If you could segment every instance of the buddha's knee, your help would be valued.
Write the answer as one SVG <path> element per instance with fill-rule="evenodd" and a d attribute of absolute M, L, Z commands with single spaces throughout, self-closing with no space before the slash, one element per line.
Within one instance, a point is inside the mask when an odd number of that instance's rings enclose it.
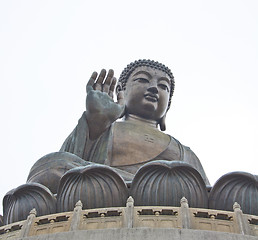
<path fill-rule="evenodd" d="M 114 170 L 110 167 L 104 165 L 96 164 L 92 164 L 87 166 L 75 168 L 65 173 L 61 179 L 57 194 L 57 212 L 72 211 L 77 201 L 81 200 L 84 209 L 94 208 L 113 207 L 125 206 L 128 195 L 128 189 L 124 181 L 120 175 Z"/>
<path fill-rule="evenodd" d="M 233 211 L 233 205 L 236 201 L 239 205 L 240 203 L 241 208 L 244 213 L 249 214 L 258 215 L 258 206 L 257 202 L 258 196 L 258 177 L 249 173 L 241 172 L 233 172 L 224 175 L 217 181 L 211 190 L 209 198 L 209 208 L 215 209 L 219 209 L 229 211 Z"/>
<path fill-rule="evenodd" d="M 183 197 L 187 198 L 190 207 L 195 207 L 208 208 L 208 193 L 204 182 L 199 172 L 188 164 L 177 161 L 166 161 L 160 160 L 145 164 L 137 172 L 131 186 L 131 194 L 134 199 L 135 205 L 156 206 L 180 206 L 180 201 Z"/>
<path fill-rule="evenodd" d="M 89 163 L 77 156 L 73 154 L 66 152 L 55 152 L 46 155 L 39 159 L 32 167 L 30 171 L 29 175 L 27 179 L 27 183 L 32 182 L 40 183 L 41 184 L 47 187 L 51 190 L 52 193 L 57 193 L 57 190 L 59 182 L 63 174 L 69 170 L 76 167 L 80 166 L 84 166 L 88 164 L 90 164 Z"/>

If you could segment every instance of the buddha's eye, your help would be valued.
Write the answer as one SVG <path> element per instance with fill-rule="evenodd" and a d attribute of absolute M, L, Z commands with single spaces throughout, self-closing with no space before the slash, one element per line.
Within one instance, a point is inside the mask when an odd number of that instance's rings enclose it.
<path fill-rule="evenodd" d="M 161 84 L 158 84 L 158 85 L 160 88 L 169 92 L 169 89 L 167 85 L 163 84 L 159 83 Z"/>
<path fill-rule="evenodd" d="M 137 81 L 141 83 L 149 83 L 149 80 L 145 78 L 138 78 L 133 81 Z"/>

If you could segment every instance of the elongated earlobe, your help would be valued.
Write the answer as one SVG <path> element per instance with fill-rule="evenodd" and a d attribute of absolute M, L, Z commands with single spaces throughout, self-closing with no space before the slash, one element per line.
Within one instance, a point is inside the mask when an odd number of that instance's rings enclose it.
<path fill-rule="evenodd" d="M 160 129 L 161 131 L 165 131 L 166 129 L 166 125 L 165 121 L 166 117 L 166 113 L 160 120 L 159 123 Z"/>
<path fill-rule="evenodd" d="M 118 95 L 118 93 L 122 90 L 122 86 L 120 82 L 118 82 L 116 88 L 116 95 Z"/>

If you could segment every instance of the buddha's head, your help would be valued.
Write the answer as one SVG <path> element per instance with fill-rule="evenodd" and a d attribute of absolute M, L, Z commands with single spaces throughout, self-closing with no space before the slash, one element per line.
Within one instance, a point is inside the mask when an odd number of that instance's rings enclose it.
<path fill-rule="evenodd" d="M 125 68 L 121 74 L 118 82 L 117 91 L 118 92 L 122 90 L 124 93 L 126 109 L 126 116 L 132 114 L 143 118 L 149 120 L 156 121 L 156 123 L 160 125 L 161 130 L 165 130 L 165 117 L 166 113 L 170 107 L 171 102 L 171 98 L 173 94 L 174 88 L 174 78 L 172 73 L 169 68 L 162 64 L 161 63 L 149 60 L 139 60 L 130 64 Z"/>

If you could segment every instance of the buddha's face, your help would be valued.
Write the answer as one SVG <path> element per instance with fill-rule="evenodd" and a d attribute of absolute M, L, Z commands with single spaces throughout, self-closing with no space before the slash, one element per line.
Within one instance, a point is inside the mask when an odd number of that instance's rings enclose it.
<path fill-rule="evenodd" d="M 168 74 L 160 70 L 145 66 L 142 66 L 137 68 L 132 72 L 127 81 L 126 85 L 126 89 L 124 93 L 125 97 L 126 110 L 126 114 L 132 114 L 150 120 L 158 121 L 163 117 L 166 112 L 168 105 L 169 100 L 171 83 Z"/>

